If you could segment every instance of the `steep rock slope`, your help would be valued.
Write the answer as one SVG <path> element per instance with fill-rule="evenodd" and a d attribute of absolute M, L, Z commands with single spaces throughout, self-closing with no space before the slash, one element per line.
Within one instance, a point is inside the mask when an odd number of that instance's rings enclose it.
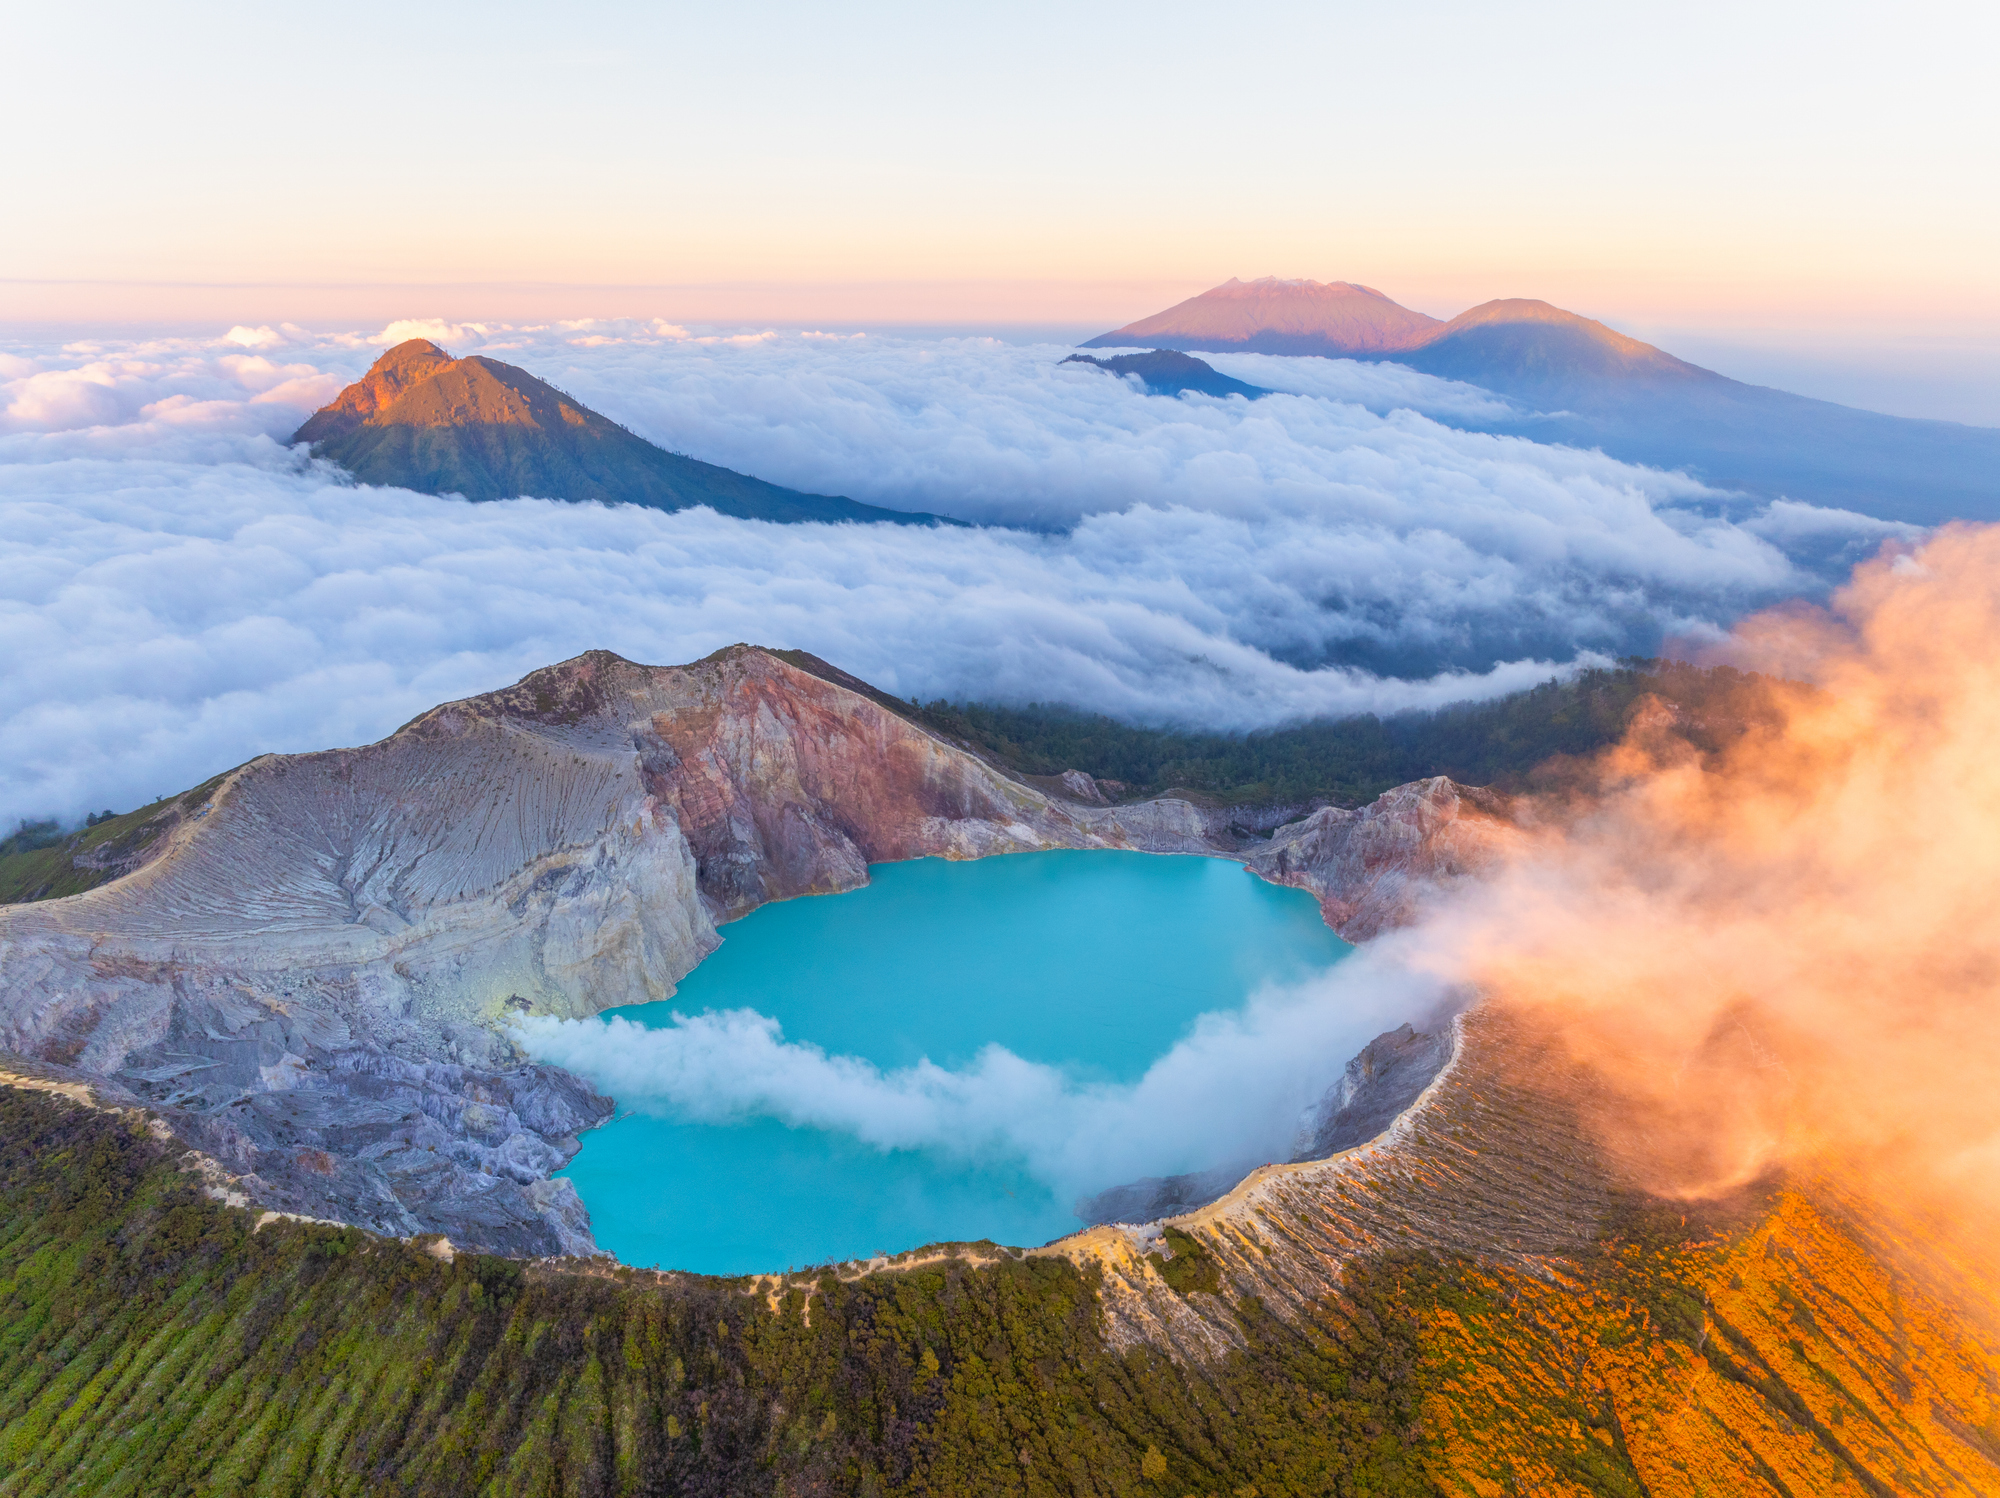
<path fill-rule="evenodd" d="M 1515 832 L 1505 799 L 1488 790 L 1463 787 L 1442 776 L 1392 789 L 1362 810 L 1328 807 L 1276 830 L 1270 840 L 1245 852 L 1245 866 L 1272 882 L 1307 889 L 1320 899 L 1327 924 L 1351 941 L 1359 941 L 1411 920 L 1425 895 L 1490 869 L 1514 842 Z"/>
<path fill-rule="evenodd" d="M 1294 1163 L 1327 1159 L 1378 1138 L 1417 1102 L 1453 1057 L 1454 1034 L 1446 1028 L 1420 1032 L 1407 1023 L 1374 1039 L 1348 1063 L 1346 1070 L 1302 1120 Z M 1236 1162 L 1194 1173 L 1148 1178 L 1111 1188 L 1075 1203 L 1074 1212 L 1085 1224 L 1148 1223 L 1198 1210 L 1226 1195 L 1251 1173 L 1257 1162 Z"/>
<path fill-rule="evenodd" d="M 691 667 L 651 668 L 599 651 L 533 674 L 512 688 L 433 709 L 379 744 L 318 754 L 263 757 L 176 801 L 123 878 L 69 898 L 0 909 L 0 1048 L 114 1082 L 167 1111 L 190 1140 L 246 1177 L 245 1191 L 274 1206 L 391 1231 L 441 1230 L 464 1242 L 519 1252 L 574 1251 L 590 1243 L 571 1187 L 547 1179 L 610 1106 L 560 1071 L 524 1065 L 503 1031 L 521 1013 L 573 1016 L 664 997 L 717 942 L 716 926 L 768 900 L 859 886 L 871 861 L 1057 848 L 1121 848 L 1242 855 L 1242 817 L 1168 798 L 1122 807 L 1055 799 L 911 723 L 822 663 L 735 646 Z M 1315 887 L 1341 930 L 1377 930 L 1407 898 L 1387 866 L 1367 865 L 1368 888 Z M 1298 844 L 1283 872 L 1294 883 L 1314 878 L 1315 859 L 1353 859 L 1336 837 Z M 1425 858 L 1422 826 L 1403 853 Z M 1438 781 L 1418 801 L 1457 796 Z"/>
<path fill-rule="evenodd" d="M 633 503 L 669 511 L 704 504 L 724 514 L 774 521 L 878 521 L 933 524 L 937 516 L 885 509 L 842 498 L 802 493 L 663 450 L 574 400 L 523 369 L 479 355 L 457 360 L 427 340 L 410 340 L 383 353 L 366 375 L 306 421 L 292 437 L 365 482 L 488 501 L 518 496 Z"/>

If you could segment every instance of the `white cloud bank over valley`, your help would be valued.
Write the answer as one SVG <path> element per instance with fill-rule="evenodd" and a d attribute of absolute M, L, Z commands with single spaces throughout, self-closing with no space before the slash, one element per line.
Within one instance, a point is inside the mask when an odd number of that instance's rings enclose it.
<path fill-rule="evenodd" d="M 535 330 L 406 324 L 369 336 L 242 328 L 223 340 L 0 348 L 0 798 L 0 819 L 137 805 L 260 753 L 368 741 L 439 701 L 507 683 L 533 668 L 600 645 L 645 662 L 681 662 L 736 640 L 807 648 L 898 693 L 1059 700 L 1135 718 L 1248 728 L 1316 715 L 1427 706 L 1522 687 L 1576 661 L 1675 634 L 1701 638 L 1748 608 L 1824 584 L 1798 558 L 1858 554 L 1898 528 L 1811 506 L 1781 506 L 1732 522 L 1695 482 L 1582 453 L 1453 430 L 1486 396 L 1397 369 L 1240 356 L 1224 362 L 1240 377 L 1304 392 L 1249 402 L 1147 397 L 1129 383 L 1059 362 L 1066 349 L 968 341 L 769 333 L 702 340 L 665 325 L 582 325 Z M 353 484 L 281 445 L 293 427 L 397 338 L 416 334 L 518 363 L 665 446 L 799 488 L 954 515 L 987 528 L 790 526 L 533 499 L 483 505 Z"/>

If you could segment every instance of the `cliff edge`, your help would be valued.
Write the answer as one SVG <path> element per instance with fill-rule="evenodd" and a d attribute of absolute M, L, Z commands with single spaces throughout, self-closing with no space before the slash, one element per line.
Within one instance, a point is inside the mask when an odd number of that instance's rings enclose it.
<path fill-rule="evenodd" d="M 524 1255 L 590 1251 L 587 1221 L 569 1183 L 550 1179 L 612 1106 L 565 1072 L 527 1064 L 504 1031 L 526 1013 L 571 1017 L 665 997 L 718 942 L 716 927 L 770 900 L 858 887 L 872 862 L 1060 848 L 1117 848 L 1235 856 L 1266 876 L 1313 888 L 1336 931 L 1359 937 L 1405 918 L 1416 878 L 1447 880 L 1473 867 L 1503 825 L 1446 780 L 1402 788 L 1363 812 L 1320 814 L 1246 846 L 1240 810 L 1222 813 L 1171 797 L 1122 806 L 1055 795 L 1020 781 L 892 711 L 885 699 L 751 646 L 736 646 L 687 667 L 643 667 L 601 650 L 531 674 L 510 688 L 434 708 L 376 745 L 257 759 L 175 801 L 119 879 L 66 898 L 0 908 L 0 1049 L 128 1088 L 269 1206 L 400 1234 L 443 1231 L 462 1244 Z"/>

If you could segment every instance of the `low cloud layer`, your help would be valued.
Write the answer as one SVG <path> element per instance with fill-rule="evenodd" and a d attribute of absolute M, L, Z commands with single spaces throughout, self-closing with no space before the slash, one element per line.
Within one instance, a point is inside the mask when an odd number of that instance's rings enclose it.
<path fill-rule="evenodd" d="M 1240 1010 L 1204 1016 L 1133 1085 L 1082 1084 L 1060 1068 L 1027 1061 L 999 1046 L 989 1046 L 970 1066 L 952 1070 L 926 1062 L 892 1071 L 783 1036 L 776 1020 L 745 1010 L 674 1016 L 673 1024 L 650 1029 L 619 1017 L 574 1021 L 530 1017 L 517 1032 L 534 1056 L 582 1074 L 625 1106 L 704 1123 L 762 1117 L 843 1133 L 882 1149 L 924 1149 L 955 1158 L 1018 1161 L 1065 1201 L 1143 1176 L 1290 1157 L 1304 1110 L 1338 1077 L 1346 1059 L 1386 1027 L 1438 1012 L 1447 995 L 1437 980 L 1397 963 L 1392 943 L 1354 955 L 1310 983 L 1262 991 Z"/>
<path fill-rule="evenodd" d="M 1895 528 L 1811 506 L 1775 506 L 1738 522 L 1691 479 L 1444 425 L 1486 397 L 1402 370 L 1238 356 L 1233 374 L 1306 391 L 1255 402 L 1156 398 L 1093 370 L 1056 367 L 1065 350 L 998 343 L 764 334 L 703 339 L 666 325 L 582 325 L 534 330 L 401 323 L 374 335 L 318 336 L 296 328 L 237 329 L 220 341 L 7 348 L 0 356 L 0 753 L 0 819 L 135 805 L 264 752 L 372 740 L 425 708 L 599 645 L 643 661 L 686 661 L 737 639 L 810 649 L 900 694 L 1057 699 L 1134 718 L 1243 728 L 1320 715 L 1417 707 L 1513 690 L 1584 660 L 1676 637 L 1709 639 L 1749 607 L 1810 591 Z M 353 485 L 281 444 L 303 415 L 406 335 L 518 362 L 665 446 L 803 488 L 1016 528 L 793 527 L 532 499 L 485 505 Z"/>

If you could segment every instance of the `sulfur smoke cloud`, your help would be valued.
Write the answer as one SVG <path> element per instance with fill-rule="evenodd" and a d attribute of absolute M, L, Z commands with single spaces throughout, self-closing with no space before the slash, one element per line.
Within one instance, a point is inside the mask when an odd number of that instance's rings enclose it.
<path fill-rule="evenodd" d="M 1652 715 L 1563 802 L 1542 807 L 1542 825 L 1505 874 L 1440 912 L 1412 940 L 1432 968 L 1467 981 L 1558 1035 L 1611 1089 L 1598 1113 L 1608 1139 L 1654 1189 L 1690 1197 L 1718 1192 L 1782 1165 L 1864 1177 L 1962 1219 L 2000 1203 L 2000 628 L 2000 529 L 1953 527 L 1916 548 L 1887 548 L 1823 609 L 1792 607 L 1745 620 L 1725 652 L 1738 664 L 1771 673 L 1702 725 Z M 1703 753 L 1693 740 L 1719 733 L 1733 741 Z"/>

